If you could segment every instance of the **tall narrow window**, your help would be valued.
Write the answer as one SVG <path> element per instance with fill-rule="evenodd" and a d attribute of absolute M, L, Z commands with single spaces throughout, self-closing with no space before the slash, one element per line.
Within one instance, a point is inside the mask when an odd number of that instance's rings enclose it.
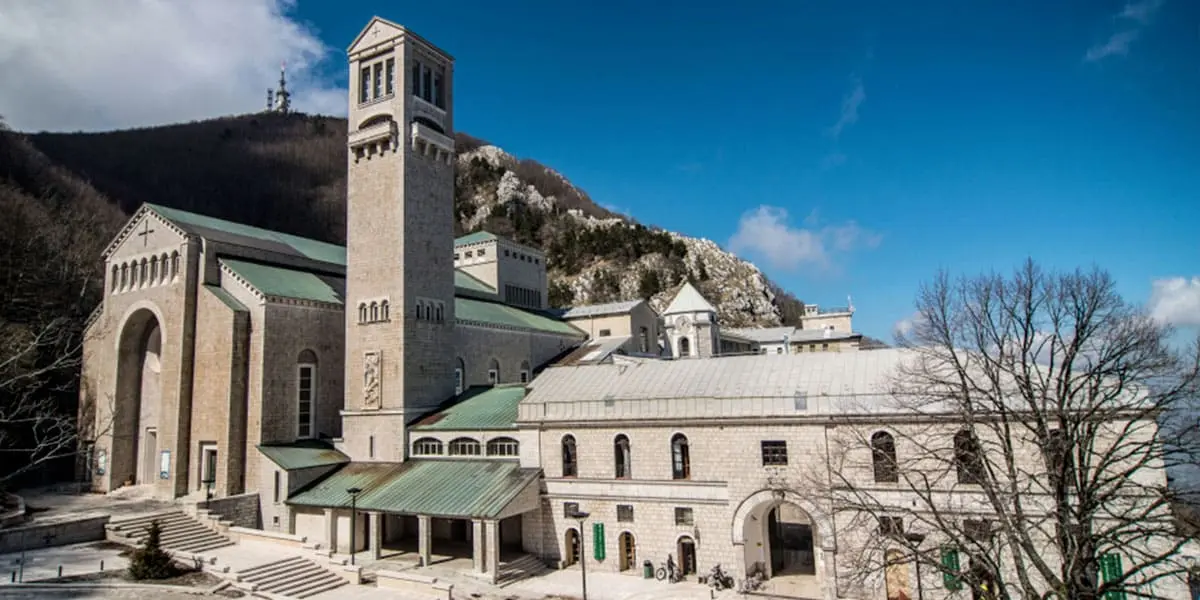
<path fill-rule="evenodd" d="M 445 108 L 445 95 L 444 78 L 440 69 L 433 77 L 433 104 L 439 108 Z"/>
<path fill-rule="evenodd" d="M 383 300 L 380 305 L 380 319 L 383 321 L 388 321 L 389 319 L 390 306 L 388 300 Z"/>
<path fill-rule="evenodd" d="M 690 478 L 690 465 L 689 446 L 687 438 L 682 434 L 675 434 L 671 440 L 672 464 L 672 473 L 673 479 L 686 479 Z"/>
<path fill-rule="evenodd" d="M 280 503 L 281 479 L 281 475 L 280 471 L 276 470 L 273 474 L 273 503 Z"/>
<path fill-rule="evenodd" d="M 313 437 L 313 422 L 316 387 L 316 357 L 313 352 L 306 350 L 299 356 L 297 371 L 297 412 L 298 426 L 297 435 L 301 438 Z"/>
<path fill-rule="evenodd" d="M 682 337 L 679 341 L 679 357 L 686 357 L 690 356 L 690 343 L 688 337 Z"/>
<path fill-rule="evenodd" d="M 1073 455 L 1071 451 L 1071 444 L 1065 432 L 1061 429 L 1054 429 L 1049 431 L 1049 438 L 1045 451 L 1045 458 L 1050 479 L 1054 490 L 1064 487 L 1068 489 L 1074 478 L 1074 466 Z"/>
<path fill-rule="evenodd" d="M 649 342 L 648 329 L 645 327 L 640 327 L 639 332 L 639 344 L 640 352 L 645 353 L 649 353 Z"/>
<path fill-rule="evenodd" d="M 359 322 L 364 323 L 368 322 L 368 311 L 366 303 L 360 303 L 359 308 Z"/>
<path fill-rule="evenodd" d="M 392 95 L 394 92 L 394 82 L 395 68 L 394 59 L 390 58 L 385 61 L 385 95 Z"/>
<path fill-rule="evenodd" d="M 490 359 L 488 371 L 488 381 L 490 385 L 497 385 L 500 381 L 500 367 L 498 361 L 495 359 Z"/>
<path fill-rule="evenodd" d="M 457 395 L 462 394 L 465 388 L 465 364 L 462 358 L 456 358 L 455 377 L 455 394 Z"/>
<path fill-rule="evenodd" d="M 958 482 L 965 484 L 980 484 L 985 480 L 984 464 L 979 443 L 969 430 L 962 430 L 954 436 L 955 463 Z"/>
<path fill-rule="evenodd" d="M 629 439 L 623 434 L 619 434 L 614 440 L 615 477 L 619 479 L 631 478 L 631 452 Z"/>
<path fill-rule="evenodd" d="M 530 378 L 530 366 L 528 361 L 523 361 L 520 368 L 519 379 L 521 383 L 528 383 Z"/>
<path fill-rule="evenodd" d="M 432 102 L 432 72 L 430 68 L 426 66 L 423 66 L 422 79 L 422 93 L 421 97 L 428 102 Z"/>
<path fill-rule="evenodd" d="M 370 305 L 370 320 L 373 322 L 378 321 L 379 317 L 378 308 L 378 303 L 373 301 Z"/>
<path fill-rule="evenodd" d="M 578 472 L 577 467 L 577 451 L 575 438 L 571 435 L 567 435 L 562 438 L 561 446 L 562 462 L 562 477 L 576 477 Z"/>
<path fill-rule="evenodd" d="M 420 97 L 421 93 L 421 85 L 420 87 L 421 79 L 420 74 L 421 70 L 421 66 L 419 62 L 414 60 L 411 67 L 411 94 Z"/>
<path fill-rule="evenodd" d="M 119 281 L 120 271 L 118 266 L 114 265 L 111 270 L 110 285 L 110 291 L 115 292 L 119 289 L 120 279 Z"/>
<path fill-rule="evenodd" d="M 365 103 L 369 101 L 370 97 L 370 92 L 371 71 L 369 66 L 361 68 L 360 73 L 359 103 Z"/>
<path fill-rule="evenodd" d="M 383 81 L 382 64 L 376 62 L 373 67 L 372 99 L 379 99 L 382 95 L 382 89 Z"/>
<path fill-rule="evenodd" d="M 880 431 L 873 434 L 871 438 L 871 445 L 873 458 L 874 478 L 875 482 L 887 482 L 891 483 L 898 482 L 898 470 L 896 462 L 896 453 L 894 439 L 890 433 Z"/>

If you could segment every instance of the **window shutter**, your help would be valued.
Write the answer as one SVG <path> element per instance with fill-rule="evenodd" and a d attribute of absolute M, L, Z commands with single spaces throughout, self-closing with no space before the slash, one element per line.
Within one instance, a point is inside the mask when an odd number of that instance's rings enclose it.
<path fill-rule="evenodd" d="M 943 547 L 941 554 L 941 561 L 943 568 L 943 582 L 946 589 L 952 591 L 957 591 L 962 589 L 961 581 L 958 576 L 960 566 L 958 552 L 954 547 Z"/>
<path fill-rule="evenodd" d="M 1101 573 L 1104 582 L 1109 583 L 1117 582 L 1122 578 L 1123 572 L 1121 556 L 1113 553 L 1101 555 L 1099 563 Z M 1125 593 L 1121 590 L 1111 590 L 1105 593 L 1105 600 L 1125 600 Z"/>
<path fill-rule="evenodd" d="M 603 523 L 593 523 L 594 558 L 598 561 L 605 560 L 605 546 L 604 527 Z"/>

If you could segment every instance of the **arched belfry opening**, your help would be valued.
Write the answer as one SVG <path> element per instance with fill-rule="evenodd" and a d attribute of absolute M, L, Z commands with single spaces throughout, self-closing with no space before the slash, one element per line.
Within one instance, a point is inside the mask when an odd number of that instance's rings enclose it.
<path fill-rule="evenodd" d="M 160 321 L 151 310 L 142 307 L 127 318 L 120 334 L 115 397 L 111 399 L 113 406 L 113 443 L 111 465 L 111 475 L 116 486 L 127 481 L 140 484 L 154 483 L 160 479 L 161 467 L 159 436 L 159 424 L 163 391 L 163 333 Z"/>

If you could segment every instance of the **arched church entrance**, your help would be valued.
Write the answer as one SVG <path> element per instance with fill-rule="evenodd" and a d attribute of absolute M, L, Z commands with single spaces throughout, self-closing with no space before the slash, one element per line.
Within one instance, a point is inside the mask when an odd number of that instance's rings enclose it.
<path fill-rule="evenodd" d="M 159 455 L 159 424 L 162 393 L 162 330 L 159 320 L 152 311 L 143 307 L 131 314 L 126 320 L 119 339 L 116 394 L 114 399 L 112 465 L 112 474 L 117 485 L 127 481 L 142 484 L 156 482 L 160 477 L 162 459 Z"/>

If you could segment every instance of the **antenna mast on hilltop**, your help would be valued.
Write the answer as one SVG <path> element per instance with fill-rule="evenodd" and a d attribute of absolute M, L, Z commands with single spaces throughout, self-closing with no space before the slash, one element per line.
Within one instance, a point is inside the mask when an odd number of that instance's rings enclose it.
<path fill-rule="evenodd" d="M 280 78 L 277 90 L 267 90 L 267 112 L 276 112 L 286 114 L 290 112 L 290 93 L 286 87 L 286 61 L 281 63 Z"/>

